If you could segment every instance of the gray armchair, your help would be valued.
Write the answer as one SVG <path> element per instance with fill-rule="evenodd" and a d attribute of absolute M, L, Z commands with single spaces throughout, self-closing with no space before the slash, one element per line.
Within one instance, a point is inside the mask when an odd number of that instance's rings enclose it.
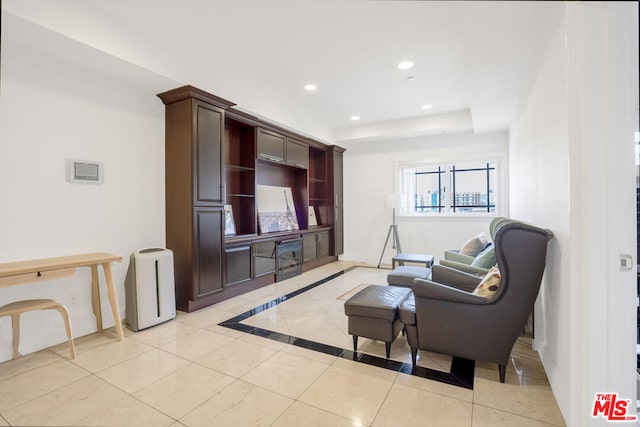
<path fill-rule="evenodd" d="M 440 266 L 432 271 L 432 280 L 415 279 L 413 287 L 414 299 L 408 298 L 400 307 L 400 318 L 405 324 L 407 339 L 412 350 L 412 359 L 415 367 L 417 350 L 421 349 L 468 359 L 499 364 L 500 381 L 504 383 L 506 368 L 512 347 L 523 328 L 538 294 L 545 266 L 547 243 L 553 236 L 550 231 L 512 220 L 500 222 L 496 228 L 494 240 L 497 262 L 501 275 L 500 286 L 494 295 L 488 299 L 475 295 L 472 291 L 482 278 Z"/>
<path fill-rule="evenodd" d="M 495 252 L 492 242 L 485 249 L 476 256 L 471 256 L 461 253 L 460 250 L 447 250 L 444 254 L 444 258 L 439 261 L 440 264 L 449 267 L 472 274 L 479 275 L 485 275 L 495 263 Z M 510 220 L 508 218 L 500 217 L 496 217 L 490 222 L 489 229 L 489 234 L 492 240 L 495 238 L 495 230 L 502 222 Z"/>

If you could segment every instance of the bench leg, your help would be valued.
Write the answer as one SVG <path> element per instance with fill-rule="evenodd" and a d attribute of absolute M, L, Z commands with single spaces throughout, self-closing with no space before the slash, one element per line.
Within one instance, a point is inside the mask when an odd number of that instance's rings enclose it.
<path fill-rule="evenodd" d="M 60 312 L 61 315 L 65 324 L 66 332 L 68 340 L 70 353 L 70 358 L 71 360 L 75 359 L 75 351 L 72 334 L 69 319 L 67 308 L 61 305 L 57 305 L 59 306 L 52 308 Z"/>
<path fill-rule="evenodd" d="M 100 298 L 99 284 L 99 280 L 98 265 L 91 265 L 92 283 L 92 306 L 93 312 L 96 317 L 97 327 L 98 332 L 103 332 L 102 316 Z"/>
<path fill-rule="evenodd" d="M 354 356 L 355 358 L 355 353 L 357 353 L 357 348 L 358 336 L 356 335 L 352 335 L 353 341 Z"/>
<path fill-rule="evenodd" d="M 12 317 L 12 321 L 13 343 L 12 341 L 13 347 L 13 359 L 17 359 L 20 355 L 19 350 L 20 326 L 19 324 L 20 320 L 20 314 L 15 314 L 10 317 Z"/>
<path fill-rule="evenodd" d="M 416 366 L 417 354 L 417 348 L 411 348 L 412 367 L 414 370 Z"/>
<path fill-rule="evenodd" d="M 386 356 L 387 360 L 388 359 L 390 358 L 390 354 L 391 342 L 385 342 Z"/>

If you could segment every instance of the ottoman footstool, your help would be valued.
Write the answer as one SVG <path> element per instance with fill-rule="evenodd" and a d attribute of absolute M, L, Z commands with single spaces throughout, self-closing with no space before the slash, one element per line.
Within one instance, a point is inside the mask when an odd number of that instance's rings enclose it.
<path fill-rule="evenodd" d="M 390 346 L 403 327 L 398 316 L 398 307 L 413 291 L 408 288 L 380 285 L 370 285 L 357 293 L 347 300 L 344 305 L 345 313 L 348 317 L 348 332 L 353 336 L 354 354 L 357 353 L 357 345 L 358 337 L 362 336 L 370 339 L 384 341 L 387 359 L 390 355 Z"/>

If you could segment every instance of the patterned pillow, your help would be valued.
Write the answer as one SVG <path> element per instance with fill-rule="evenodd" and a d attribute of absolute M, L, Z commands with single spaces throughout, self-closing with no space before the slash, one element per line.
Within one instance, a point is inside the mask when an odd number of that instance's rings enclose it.
<path fill-rule="evenodd" d="M 485 298 L 489 300 L 495 296 L 498 289 L 500 285 L 501 277 L 500 273 L 497 267 L 492 267 L 485 276 L 472 293 L 475 295 Z"/>
<path fill-rule="evenodd" d="M 480 233 L 475 237 L 467 241 L 463 246 L 460 251 L 460 253 L 469 256 L 474 257 L 480 253 L 484 249 L 485 249 L 489 242 L 487 237 L 485 233 Z"/>

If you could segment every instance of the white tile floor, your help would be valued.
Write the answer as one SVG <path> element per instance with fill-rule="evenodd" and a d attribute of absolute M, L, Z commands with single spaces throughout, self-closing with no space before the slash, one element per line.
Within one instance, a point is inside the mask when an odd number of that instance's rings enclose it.
<path fill-rule="evenodd" d="M 77 358 L 69 362 L 66 343 L 0 365 L 0 425 L 183 426 L 378 426 L 414 425 L 445 426 L 543 426 L 564 424 L 539 359 L 526 339 L 519 340 L 514 347 L 505 385 L 499 382 L 496 366 L 476 363 L 474 389 L 470 390 L 359 363 L 221 327 L 218 323 L 343 269 L 350 264 L 338 262 L 324 266 L 292 279 L 257 290 L 194 313 L 182 313 L 173 321 L 136 333 L 127 330 L 124 343 L 116 341 L 112 330 L 75 339 Z M 346 331 L 346 318 L 341 310 L 343 301 L 336 298 L 362 283 L 382 283 L 385 272 L 374 269 L 355 269 L 330 286 L 317 288 L 278 306 L 272 313 L 248 319 L 246 323 L 297 336 L 351 349 L 351 340 Z M 446 371 L 450 358 L 441 355 L 421 354 L 421 365 Z M 392 348 L 392 358 L 408 362 L 406 342 L 398 337 Z M 385 346 L 362 339 L 358 350 L 378 355 L 383 354 Z"/>

